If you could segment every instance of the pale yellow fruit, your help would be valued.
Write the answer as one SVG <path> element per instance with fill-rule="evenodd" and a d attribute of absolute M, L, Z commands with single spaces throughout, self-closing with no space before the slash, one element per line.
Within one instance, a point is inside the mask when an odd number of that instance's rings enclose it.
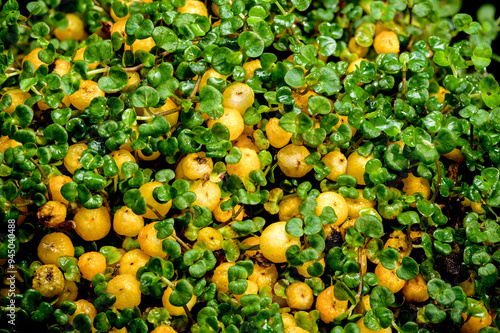
<path fill-rule="evenodd" d="M 189 190 L 196 194 L 197 198 L 195 202 L 191 205 L 197 205 L 201 207 L 207 207 L 211 212 L 215 209 L 220 201 L 221 194 L 221 190 L 219 186 L 215 183 L 209 180 L 206 181 L 200 180 L 192 182 Z"/>
<path fill-rule="evenodd" d="M 255 96 L 253 89 L 247 85 L 243 83 L 236 83 L 226 88 L 223 94 L 224 101 L 223 102 L 223 107 L 238 110 L 243 117 L 246 110 L 254 104 Z"/>
<path fill-rule="evenodd" d="M 221 233 L 217 230 L 211 227 L 206 227 L 198 231 L 198 235 L 197 240 L 204 243 L 207 249 L 211 251 L 216 251 L 222 249 L 222 243 L 224 239 Z"/>
<path fill-rule="evenodd" d="M 373 200 L 369 200 L 364 198 L 363 195 L 363 191 L 360 189 L 358 189 L 359 194 L 358 198 L 355 199 L 345 198 L 346 202 L 348 206 L 348 214 L 350 218 L 357 218 L 360 216 L 360 212 L 362 209 L 371 208 L 375 208 L 376 202 Z"/>
<path fill-rule="evenodd" d="M 319 216 L 321 215 L 325 207 L 331 207 L 335 212 L 337 216 L 337 221 L 333 224 L 339 226 L 347 219 L 349 210 L 348 205 L 344 197 L 338 193 L 328 191 L 330 192 L 324 192 L 320 194 L 316 200 L 317 202 L 316 215 Z"/>
<path fill-rule="evenodd" d="M 176 10 L 180 13 L 184 13 L 195 14 L 203 16 L 208 17 L 208 11 L 204 3 L 200 1 L 194 0 L 188 0 L 183 7 L 180 7 Z"/>
<path fill-rule="evenodd" d="M 328 180 L 336 181 L 338 176 L 342 175 L 347 173 L 347 159 L 343 153 L 339 151 L 332 151 L 325 155 L 322 159 L 326 167 L 330 168 L 331 171 L 327 177 Z"/>
<path fill-rule="evenodd" d="M 224 125 L 229 131 L 230 136 L 229 139 L 231 141 L 236 140 L 242 133 L 244 129 L 244 125 L 243 118 L 239 111 L 234 109 L 228 108 L 224 108 L 224 112 L 222 116 L 218 119 L 214 120 L 210 118 L 207 123 L 207 127 L 211 129 L 217 123 Z"/>
<path fill-rule="evenodd" d="M 154 198 L 153 193 L 154 189 L 163 185 L 163 184 L 157 181 L 149 182 L 142 185 L 139 190 L 142 196 L 146 199 L 146 202 L 149 206 L 146 213 L 142 215 L 145 218 L 151 219 L 155 219 L 160 218 L 151 208 L 152 208 L 162 216 L 164 217 L 169 211 L 172 205 L 172 201 L 171 200 L 165 203 L 160 203 Z"/>
<path fill-rule="evenodd" d="M 66 13 L 66 17 L 68 20 L 68 26 L 64 29 L 60 29 L 58 28 L 54 29 L 54 35 L 61 41 L 68 39 L 74 39 L 78 41 L 83 40 L 86 36 L 83 20 L 77 15 L 70 13 Z"/>
<path fill-rule="evenodd" d="M 99 240 L 105 237 L 109 232 L 111 228 L 111 220 L 110 215 L 108 211 L 105 207 L 101 206 L 100 208 L 94 209 L 87 209 L 83 207 L 79 209 L 77 213 L 73 219 L 75 223 L 75 230 L 78 235 L 83 239 L 87 241 L 94 241 Z"/>
<path fill-rule="evenodd" d="M 122 311 L 125 308 L 133 308 L 134 306 L 138 306 L 141 302 L 141 298 L 140 283 L 135 277 L 129 274 L 125 274 L 116 276 L 107 283 L 107 292 L 111 293 L 116 297 L 116 301 L 113 306 Z"/>
<path fill-rule="evenodd" d="M 400 50 L 400 45 L 397 34 L 391 31 L 383 31 L 376 36 L 374 40 L 374 45 L 375 51 L 379 54 L 386 53 L 384 54 L 393 53 L 398 54 Z"/>
<path fill-rule="evenodd" d="M 290 285 L 286 288 L 287 303 L 292 309 L 301 310 L 307 310 L 311 308 L 314 301 L 314 296 L 312 290 L 306 283 L 302 282 L 295 282 Z"/>
<path fill-rule="evenodd" d="M 294 245 L 301 246 L 300 238 L 291 235 L 286 232 L 286 222 L 279 222 L 273 223 L 264 229 L 260 238 L 260 249 L 265 258 L 269 260 L 274 263 L 283 263 L 287 261 L 285 253 L 290 246 Z"/>
<path fill-rule="evenodd" d="M 126 206 L 122 206 L 114 215 L 113 222 L 113 227 L 115 232 L 120 235 L 124 236 L 133 237 L 137 236 L 144 225 L 144 219 L 141 215 L 136 215 L 132 210 Z"/>
<path fill-rule="evenodd" d="M 375 156 L 371 155 L 367 156 L 362 156 L 356 151 L 349 155 L 347 162 L 347 174 L 352 176 L 356 178 L 358 185 L 366 185 L 364 178 L 365 169 L 366 163 Z"/>
<path fill-rule="evenodd" d="M 309 150 L 304 146 L 297 146 L 293 144 L 289 144 L 280 150 L 277 155 L 278 165 L 284 174 L 289 177 L 296 178 L 300 178 L 304 177 L 307 173 L 313 169 L 313 165 L 309 165 L 305 162 L 305 158 L 309 156 L 310 154 Z"/>
<path fill-rule="evenodd" d="M 248 278 L 248 280 L 252 281 L 257 284 L 258 287 L 261 288 L 264 286 L 268 286 L 272 288 L 277 281 L 278 277 L 278 272 L 274 264 L 267 266 L 260 266 L 257 262 L 254 265 L 254 270 L 252 274 Z"/>
<path fill-rule="evenodd" d="M 266 125 L 265 129 L 266 131 L 266 135 L 270 145 L 276 148 L 281 148 L 288 144 L 293 134 L 285 131 L 284 129 L 280 127 L 278 118 L 271 118 Z"/>

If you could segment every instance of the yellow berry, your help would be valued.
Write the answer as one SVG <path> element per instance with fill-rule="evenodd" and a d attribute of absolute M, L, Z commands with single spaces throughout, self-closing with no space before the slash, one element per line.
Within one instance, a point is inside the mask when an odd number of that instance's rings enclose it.
<path fill-rule="evenodd" d="M 57 265 L 57 259 L 62 256 L 66 256 L 73 257 L 75 254 L 74 246 L 70 238 L 66 234 L 59 232 L 55 232 L 46 234 L 40 241 L 37 249 L 37 253 L 38 257 L 42 263 L 47 264 Z"/>
<path fill-rule="evenodd" d="M 364 180 L 365 166 L 369 160 L 375 157 L 372 155 L 366 156 L 362 156 L 356 151 L 349 155 L 347 162 L 347 174 L 352 176 L 356 178 L 358 185 L 366 185 Z"/>
<path fill-rule="evenodd" d="M 79 269 L 81 274 L 84 279 L 91 281 L 95 275 L 99 273 L 104 274 L 106 267 L 106 259 L 102 253 L 93 251 L 91 252 L 87 252 L 83 254 L 79 257 L 78 264 Z"/>
<path fill-rule="evenodd" d="M 301 310 L 307 310 L 311 308 L 314 301 L 314 296 L 312 290 L 306 283 L 302 282 L 294 282 L 286 288 L 287 303 L 292 309 Z"/>
<path fill-rule="evenodd" d="M 165 203 L 160 203 L 154 198 L 153 193 L 154 189 L 163 185 L 163 184 L 157 181 L 152 181 L 154 182 L 149 182 L 142 185 L 139 190 L 149 206 L 146 213 L 142 215 L 145 218 L 152 219 L 156 219 L 166 215 L 169 211 L 172 204 L 171 200 Z M 151 208 L 152 208 L 161 215 L 159 217 Z"/>
<path fill-rule="evenodd" d="M 281 148 L 288 144 L 293 134 L 285 131 L 279 124 L 279 118 L 271 118 L 266 125 L 265 129 L 266 131 L 266 135 L 270 145 L 276 148 Z"/>
<path fill-rule="evenodd" d="M 220 200 L 221 194 L 221 190 L 219 186 L 215 183 L 209 180 L 205 181 L 202 180 L 198 180 L 191 183 L 189 190 L 196 194 L 197 200 L 191 205 L 197 205 L 201 207 L 207 207 L 212 212 L 217 206 Z"/>
<path fill-rule="evenodd" d="M 103 206 L 96 209 L 88 209 L 83 207 L 79 209 L 76 215 L 74 216 L 75 228 L 76 233 L 83 239 L 87 241 L 94 241 L 99 240 L 105 237 L 109 232 L 111 228 L 111 220 L 110 215 L 107 209 Z"/>
<path fill-rule="evenodd" d="M 320 317 L 322 321 L 326 323 L 330 323 L 334 321 L 337 317 L 341 315 L 347 311 L 348 301 L 341 301 L 336 299 L 334 295 L 334 286 L 330 286 L 321 292 L 318 296 L 316 300 L 316 308 L 320 313 Z"/>
<path fill-rule="evenodd" d="M 331 171 L 327 177 L 328 180 L 336 181 L 338 176 L 341 175 L 346 174 L 347 170 L 347 159 L 343 153 L 339 151 L 332 151 L 325 155 L 322 159 L 326 167 L 330 168 Z"/>
<path fill-rule="evenodd" d="M 6 109 L 4 111 L 10 114 L 12 114 L 18 105 L 23 105 L 27 99 L 31 97 L 31 96 L 28 92 L 24 92 L 20 89 L 15 89 L 7 91 L 2 97 L 2 101 L 5 95 L 10 95 L 12 101 L 10 106 Z"/>
<path fill-rule="evenodd" d="M 58 267 L 52 264 L 44 265 L 37 268 L 34 274 L 32 282 L 32 288 L 40 292 L 43 297 L 51 298 L 60 294 L 64 291 L 64 282 L 65 280 L 63 274 Z"/>
<path fill-rule="evenodd" d="M 264 229 L 260 238 L 260 249 L 265 258 L 269 260 L 274 263 L 283 263 L 287 261 L 286 256 L 286 252 L 289 247 L 293 245 L 301 246 L 300 238 L 291 235 L 286 232 L 286 222 L 277 222 L 270 225 Z"/>
<path fill-rule="evenodd" d="M 136 215 L 131 209 L 123 205 L 114 215 L 113 222 L 113 227 L 115 232 L 120 235 L 124 236 L 133 237 L 137 236 L 144 225 L 144 219 L 141 215 Z"/>
<path fill-rule="evenodd" d="M 333 208 L 337 216 L 337 220 L 333 225 L 340 225 L 347 219 L 348 215 L 348 206 L 346 201 L 344 197 L 338 193 L 329 191 L 330 192 L 324 192 L 320 194 L 316 200 L 317 202 L 317 207 L 315 212 L 318 216 L 322 214 L 324 208 L 329 207 Z"/>
<path fill-rule="evenodd" d="M 198 231 L 198 235 L 197 240 L 204 243 L 207 249 L 211 251 L 216 251 L 222 249 L 222 243 L 224 239 L 221 233 L 217 230 L 211 227 L 205 227 Z"/>
<path fill-rule="evenodd" d="M 183 7 L 180 7 L 176 10 L 180 13 L 199 14 L 197 15 L 208 17 L 208 11 L 205 5 L 202 1 L 192 0 L 188 0 Z"/>
<path fill-rule="evenodd" d="M 88 107 L 93 99 L 97 97 L 104 97 L 105 93 L 100 89 L 97 83 L 91 80 L 85 80 L 81 81 L 79 89 L 70 96 L 70 100 L 71 104 L 81 111 Z"/>
<path fill-rule="evenodd" d="M 277 155 L 278 165 L 283 173 L 288 177 L 297 178 L 301 178 L 305 176 L 308 172 L 312 170 L 313 165 L 308 165 L 305 160 L 310 154 L 309 150 L 304 146 L 298 146 L 293 144 L 289 144 L 280 150 Z"/>
<path fill-rule="evenodd" d="M 135 249 L 125 253 L 121 258 L 119 262 L 119 267 L 118 272 L 120 275 L 125 274 L 129 274 L 135 277 L 138 269 L 141 267 L 145 266 L 151 257 L 145 253 L 140 249 Z"/>
<path fill-rule="evenodd" d="M 54 29 L 54 35 L 61 41 L 68 39 L 74 39 L 78 41 L 83 40 L 86 36 L 83 20 L 80 17 L 71 13 L 67 13 L 66 17 L 68 21 L 68 26 L 64 29 L 60 29 L 58 28 Z"/>
<path fill-rule="evenodd" d="M 249 86 L 243 83 L 238 83 L 228 86 L 225 90 L 223 94 L 224 101 L 223 102 L 223 107 L 238 110 L 243 117 L 246 110 L 254 104 L 255 96 L 253 89 Z"/>
<path fill-rule="evenodd" d="M 239 111 L 234 109 L 228 108 L 224 108 L 224 112 L 222 116 L 218 119 L 214 120 L 210 118 L 207 123 L 207 127 L 211 129 L 217 123 L 223 124 L 228 130 L 230 135 L 229 140 L 232 141 L 237 139 L 242 133 L 244 129 L 244 125 L 243 118 Z"/>
<path fill-rule="evenodd" d="M 133 276 L 129 274 L 125 274 L 116 276 L 107 283 L 107 292 L 112 293 L 116 297 L 116 301 L 113 306 L 122 311 L 125 308 L 133 308 L 134 306 L 138 306 L 141 302 L 141 297 L 140 282 Z"/>
<path fill-rule="evenodd" d="M 397 34 L 392 31 L 383 31 L 376 36 L 374 40 L 374 46 L 375 50 L 378 54 L 382 54 L 393 53 L 398 54 L 400 51 L 400 45 Z"/>
<path fill-rule="evenodd" d="M 62 203 L 57 201 L 49 201 L 37 211 L 37 216 L 38 220 L 47 227 L 52 228 L 57 226 L 64 222 L 65 222 L 66 218 L 67 210 L 66 206 Z"/>

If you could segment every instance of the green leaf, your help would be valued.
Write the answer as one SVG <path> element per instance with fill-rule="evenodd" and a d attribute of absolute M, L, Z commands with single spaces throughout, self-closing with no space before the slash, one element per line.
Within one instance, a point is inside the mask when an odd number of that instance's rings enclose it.
<path fill-rule="evenodd" d="M 334 286 L 334 297 L 339 300 L 347 300 L 354 304 L 356 303 L 355 294 L 351 289 L 349 289 L 345 283 L 340 281 L 337 281 Z"/>
<path fill-rule="evenodd" d="M 245 31 L 239 35 L 238 40 L 238 44 L 245 52 L 248 56 L 254 58 L 259 57 L 263 53 L 265 45 L 264 44 L 264 40 L 256 33 L 252 31 Z"/>
<path fill-rule="evenodd" d="M 123 89 L 127 85 L 128 81 L 128 76 L 126 72 L 122 68 L 117 66 L 113 66 L 108 73 L 108 75 L 100 78 L 98 82 L 99 88 L 105 92 L 117 92 Z"/>
<path fill-rule="evenodd" d="M 162 26 L 158 26 L 153 29 L 152 35 L 153 39 L 158 47 L 170 53 L 174 53 L 177 49 L 179 44 L 179 40 L 176 34 L 170 29 L 166 27 Z"/>
<path fill-rule="evenodd" d="M 387 287 L 383 286 L 375 286 L 371 292 L 370 295 L 370 306 L 373 310 L 379 307 L 387 307 L 391 305 L 395 302 L 395 297 L 394 295 Z"/>
<path fill-rule="evenodd" d="M 152 107 L 158 104 L 160 98 L 158 92 L 154 88 L 147 86 L 142 86 L 132 93 L 131 98 L 130 97 L 131 102 L 134 107 Z"/>
<path fill-rule="evenodd" d="M 404 257 L 402 261 L 402 265 L 396 270 L 396 275 L 401 279 L 406 280 L 410 280 L 414 278 L 418 275 L 419 271 L 419 268 L 417 263 L 413 258 L 409 257 Z"/>
<path fill-rule="evenodd" d="M 169 298 L 169 301 L 172 305 L 177 306 L 182 306 L 187 304 L 191 299 L 193 295 L 193 289 L 191 285 L 186 279 L 181 279 L 183 280 L 178 281 L 174 289 Z"/>
<path fill-rule="evenodd" d="M 308 9 L 311 4 L 311 0 L 292 0 L 292 4 L 300 11 L 304 11 Z"/>
<path fill-rule="evenodd" d="M 298 88 L 306 84 L 305 77 L 304 68 L 300 67 L 297 66 L 288 71 L 285 76 L 285 82 L 290 86 L 296 88 Z"/>
<path fill-rule="evenodd" d="M 384 233 L 384 229 L 381 221 L 377 217 L 370 215 L 364 215 L 355 220 L 355 225 L 356 230 L 365 235 L 374 238 L 381 238 Z"/>

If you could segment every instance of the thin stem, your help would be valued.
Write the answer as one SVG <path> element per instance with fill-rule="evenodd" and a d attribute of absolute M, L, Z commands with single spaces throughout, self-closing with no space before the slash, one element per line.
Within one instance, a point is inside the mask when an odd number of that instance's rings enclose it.
<path fill-rule="evenodd" d="M 17 207 L 21 207 L 28 206 L 35 203 L 31 200 L 27 200 L 22 203 L 18 204 L 14 203 L 11 202 L 11 204 Z"/>
<path fill-rule="evenodd" d="M 32 85 L 30 89 L 34 92 L 34 93 L 38 95 L 43 96 L 43 94 L 42 94 L 33 86 Z"/>
<path fill-rule="evenodd" d="M 173 234 L 170 236 L 173 238 L 182 246 L 187 250 L 191 250 L 191 246 L 187 244 L 181 239 L 177 236 L 177 235 Z"/>
<path fill-rule="evenodd" d="M 195 323 L 194 319 L 190 311 L 187 306 L 188 305 L 183 305 L 184 310 L 186 313 L 190 323 Z"/>
<path fill-rule="evenodd" d="M 496 60 L 494 61 L 500 62 L 500 55 L 494 54 L 492 54 L 491 59 Z"/>
<path fill-rule="evenodd" d="M 453 64 L 450 64 L 451 69 L 453 73 L 453 76 L 456 78 L 458 78 L 458 72 Z"/>
<path fill-rule="evenodd" d="M 142 64 L 137 65 L 133 67 L 122 68 L 124 69 L 122 70 L 129 71 L 136 71 L 144 67 L 145 66 L 143 62 Z"/>
<path fill-rule="evenodd" d="M 6 74 L 6 77 L 10 77 L 18 75 L 22 72 L 20 71 L 17 71 L 13 72 Z"/>
<path fill-rule="evenodd" d="M 242 204 L 236 213 L 233 208 L 233 213 L 231 217 L 227 220 L 221 224 L 215 227 L 215 229 L 219 229 L 222 228 L 232 222 L 243 210 L 244 206 Z"/>
<path fill-rule="evenodd" d="M 106 208 L 107 208 L 108 212 L 111 213 L 111 208 L 108 201 L 106 197 L 106 193 L 105 193 L 102 191 L 100 191 L 99 194 L 100 194 L 102 198 Z"/>
<path fill-rule="evenodd" d="M 171 137 L 171 136 L 175 131 L 181 124 L 181 122 L 177 122 L 171 129 L 167 135 L 166 137 L 167 139 Z"/>
<path fill-rule="evenodd" d="M 403 101 L 405 99 L 406 87 L 406 71 L 403 71 L 402 74 L 402 97 Z"/>
<path fill-rule="evenodd" d="M 31 30 L 31 27 L 28 26 L 24 24 L 19 24 L 19 28 L 20 27 L 27 29 L 27 30 Z"/>
<path fill-rule="evenodd" d="M 147 208 L 151 209 L 151 210 L 159 219 L 163 219 L 165 217 L 157 211 L 154 207 L 149 204 L 145 204 L 147 205 Z"/>
<path fill-rule="evenodd" d="M 93 75 L 101 73 L 105 73 L 109 71 L 110 68 L 108 67 L 104 67 L 106 68 L 101 68 L 97 69 L 87 72 L 87 75 Z"/>
<path fill-rule="evenodd" d="M 436 188 L 431 199 L 431 202 L 434 202 L 436 199 L 439 192 L 441 179 L 442 177 L 442 172 L 439 160 L 438 160 L 434 163 L 436 163 L 437 173 L 437 177 L 438 175 L 437 181 Z"/>
<path fill-rule="evenodd" d="M 363 281 L 362 283 L 363 274 L 362 269 L 363 271 L 362 262 L 362 251 L 364 247 L 364 243 L 363 246 L 358 247 L 358 262 L 360 266 L 359 275 L 360 273 L 360 283 L 358 289 L 358 291 L 355 298 L 356 298 L 357 301 L 361 297 L 362 289 Z"/>
<path fill-rule="evenodd" d="M 286 17 L 287 13 L 285 10 L 277 0 L 275 3 L 278 8 L 284 17 L 285 15 Z"/>
<path fill-rule="evenodd" d="M 175 284 L 168 279 L 163 276 L 162 277 L 161 275 L 160 280 L 167 284 L 167 286 L 171 288 L 173 291 L 175 288 Z"/>
<path fill-rule="evenodd" d="M 146 121 L 154 119 L 154 116 L 136 116 L 137 121 L 138 120 L 142 120 Z"/>
<path fill-rule="evenodd" d="M 470 126 L 469 139 L 470 145 L 472 146 L 474 138 L 473 128 L 474 129 L 472 122 Z"/>
<path fill-rule="evenodd" d="M 447 104 L 445 108 L 442 108 L 444 109 L 440 112 L 444 115 L 445 115 L 451 110 L 452 110 L 450 106 L 448 105 Z"/>
<path fill-rule="evenodd" d="M 184 108 L 182 106 L 178 106 L 178 107 L 164 111 L 159 113 L 156 113 L 153 115 L 158 116 L 164 116 L 179 112 L 180 111 Z"/>
<path fill-rule="evenodd" d="M 44 171 L 36 160 L 32 158 L 30 158 L 30 160 L 34 165 L 35 163 L 35 165 L 40 172 L 42 176 L 42 178 L 44 181 L 47 180 L 47 177 Z M 50 190 L 49 193 L 50 195 Z"/>
<path fill-rule="evenodd" d="M 296 34 L 295 30 L 293 26 L 293 23 L 292 26 L 291 25 L 290 30 L 293 36 L 296 40 L 296 41 L 298 44 L 302 44 L 302 42 L 301 42 Z"/>
<path fill-rule="evenodd" d="M 199 89 L 200 84 L 203 76 L 199 75 L 194 87 L 193 90 L 188 98 L 190 101 L 193 100 L 197 93 Z"/>
<path fill-rule="evenodd" d="M 354 151 L 365 138 L 364 136 L 361 136 L 358 140 L 346 153 L 346 155 L 347 155 Z"/>

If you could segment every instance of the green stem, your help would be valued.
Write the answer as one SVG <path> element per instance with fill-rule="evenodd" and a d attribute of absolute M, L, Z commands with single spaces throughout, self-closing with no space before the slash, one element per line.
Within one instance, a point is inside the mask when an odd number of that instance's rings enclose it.
<path fill-rule="evenodd" d="M 282 14 L 282 15 L 286 16 L 287 14 L 287 12 L 285 10 L 277 0 L 275 3 L 278 8 Z"/>
<path fill-rule="evenodd" d="M 453 73 L 453 76 L 456 78 L 458 78 L 458 72 L 453 64 L 450 64 L 451 69 Z"/>
<path fill-rule="evenodd" d="M 438 160 L 434 163 L 436 163 L 437 173 L 438 179 L 437 177 L 437 182 L 435 190 L 431 199 L 431 202 L 434 202 L 436 199 L 439 192 L 441 179 L 442 177 L 442 172 L 439 160 Z"/>
<path fill-rule="evenodd" d="M 406 71 L 403 71 L 402 74 L 402 99 L 405 100 L 406 86 Z"/>
<path fill-rule="evenodd" d="M 101 73 L 105 73 L 109 71 L 109 67 L 104 67 L 106 68 L 101 68 L 97 69 L 87 72 L 87 75 L 93 75 Z"/>
<path fill-rule="evenodd" d="M 168 279 L 163 276 L 159 279 L 162 281 L 166 283 L 168 287 L 170 287 L 173 291 L 175 288 L 175 284 Z"/>
<path fill-rule="evenodd" d="M 43 94 L 42 94 L 33 86 L 32 85 L 30 89 L 34 92 L 34 93 L 38 95 L 43 96 Z"/>

